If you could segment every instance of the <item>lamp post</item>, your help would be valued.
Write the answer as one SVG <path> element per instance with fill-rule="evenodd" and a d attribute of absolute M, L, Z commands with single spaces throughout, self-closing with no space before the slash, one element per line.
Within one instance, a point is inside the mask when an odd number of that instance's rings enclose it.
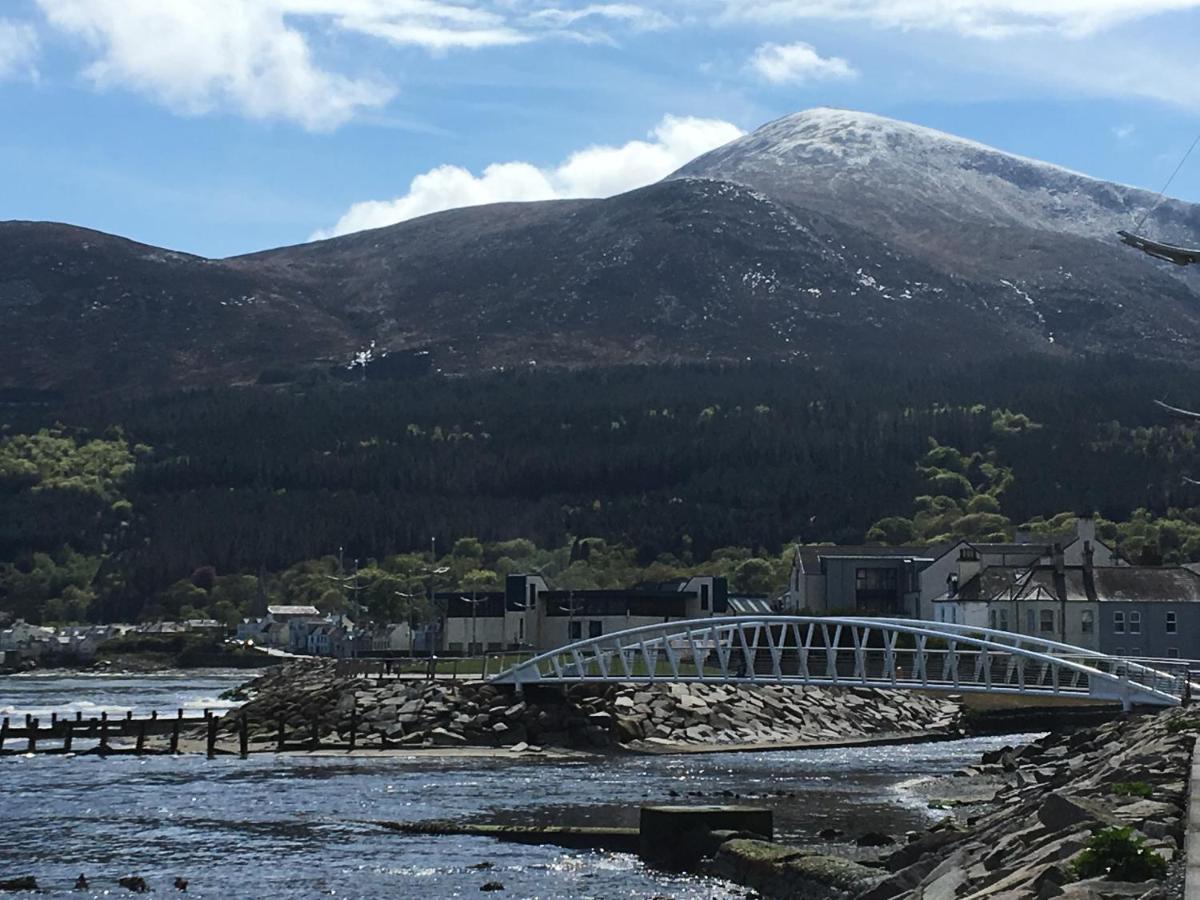
<path fill-rule="evenodd" d="M 450 565 L 422 565 L 414 572 L 414 576 L 423 577 L 428 576 L 430 583 L 430 591 L 428 597 L 431 611 L 434 603 L 433 577 L 439 575 L 445 575 L 450 569 Z M 410 659 L 415 658 L 416 654 L 416 630 L 415 613 L 409 609 L 408 618 L 408 654 Z M 397 589 L 395 594 L 411 602 L 417 598 L 419 594 L 407 594 Z"/>
<path fill-rule="evenodd" d="M 412 601 L 418 599 L 418 595 L 399 591 L 392 591 L 397 596 L 403 598 L 409 601 L 408 623 L 410 630 L 409 640 L 410 644 L 410 660 L 415 658 L 415 629 L 416 619 Z"/>
<path fill-rule="evenodd" d="M 575 621 L 576 606 L 573 595 L 573 589 L 568 592 L 568 600 L 566 606 L 560 606 L 559 609 L 568 613 L 568 632 L 567 639 L 569 643 L 574 640 L 572 635 L 573 625 Z M 582 639 L 582 630 L 581 628 L 580 639 Z"/>
<path fill-rule="evenodd" d="M 478 604 L 485 601 L 488 598 L 482 598 L 476 599 L 476 591 L 472 590 L 470 598 L 460 595 L 459 599 L 467 603 L 471 604 L 472 614 L 472 631 L 469 656 L 474 656 L 477 643 L 477 614 Z"/>

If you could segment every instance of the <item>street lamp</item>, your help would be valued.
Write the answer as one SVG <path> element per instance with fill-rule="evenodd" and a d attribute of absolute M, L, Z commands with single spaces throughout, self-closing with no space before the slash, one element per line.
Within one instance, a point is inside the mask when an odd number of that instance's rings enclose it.
<path fill-rule="evenodd" d="M 469 655 L 473 657 L 475 654 L 475 649 L 477 645 L 477 610 L 480 603 L 485 602 L 487 598 L 480 598 L 476 599 L 476 593 L 473 589 L 471 598 L 460 596 L 460 600 L 471 604 L 472 612 L 472 634 Z"/>
<path fill-rule="evenodd" d="M 567 606 L 559 606 L 560 611 L 568 612 L 568 642 L 575 640 L 571 633 L 573 629 L 573 625 L 575 620 L 576 606 L 573 595 L 573 589 L 569 591 Z M 580 639 L 582 639 L 582 628 L 580 634 Z"/>
<path fill-rule="evenodd" d="M 339 547 L 338 566 L 338 575 L 323 575 L 326 579 L 335 582 L 341 588 L 344 606 L 348 604 L 353 611 L 356 619 L 360 622 L 364 622 L 368 619 L 358 598 L 361 587 L 359 580 L 359 568 L 357 559 L 353 559 L 353 575 L 344 575 L 344 565 L 341 546 Z M 353 592 L 353 600 L 347 597 L 347 592 Z"/>
<path fill-rule="evenodd" d="M 415 610 L 412 601 L 417 600 L 419 595 L 398 591 L 393 591 L 394 595 L 410 601 L 409 605 L 408 622 L 410 629 L 410 659 L 415 659 L 415 623 L 416 625 Z"/>

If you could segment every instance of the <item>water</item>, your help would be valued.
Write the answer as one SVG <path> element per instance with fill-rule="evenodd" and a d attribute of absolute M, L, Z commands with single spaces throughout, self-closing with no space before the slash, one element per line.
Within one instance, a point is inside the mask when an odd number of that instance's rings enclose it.
<path fill-rule="evenodd" d="M 103 711 L 113 716 L 122 716 L 129 710 L 140 716 L 156 710 L 161 714 L 171 714 L 183 707 L 187 716 L 206 708 L 220 713 L 238 705 L 236 701 L 220 699 L 220 694 L 247 681 L 255 675 L 255 671 L 237 670 L 197 670 L 142 674 L 35 672 L 0 677 L 0 717 L 22 718 L 27 714 L 47 720 L 52 712 L 82 712 L 85 718 L 97 716 Z"/>
<path fill-rule="evenodd" d="M 510 898 L 745 897 L 745 889 L 708 879 L 655 872 L 630 855 L 501 843 L 487 838 L 398 835 L 373 824 L 379 820 L 470 819 L 485 821 L 635 824 L 637 805 L 648 802 L 730 802 L 734 797 L 775 808 L 780 838 L 813 846 L 818 830 L 833 826 L 854 835 L 871 829 L 895 833 L 923 827 L 938 816 L 912 788 L 915 778 L 954 771 L 1005 740 L 994 738 L 897 747 L 669 757 L 619 756 L 587 763 L 506 759 L 356 758 L 257 755 L 247 759 L 16 756 L 0 759 L 4 841 L 0 843 L 0 879 L 31 873 L 51 895 L 99 896 L 126 873 L 142 874 L 156 890 L 169 890 L 175 876 L 187 877 L 191 896 L 231 898 L 294 897 L 432 898 L 477 896 L 484 881 L 500 881 Z M 0 678 L 0 708 L 14 714 L 49 711 L 199 708 L 246 678 L 246 672 L 119 676 L 35 676 Z M 88 874 L 94 893 L 69 891 L 79 872 Z M 470 868 L 486 860 L 490 870 Z"/>

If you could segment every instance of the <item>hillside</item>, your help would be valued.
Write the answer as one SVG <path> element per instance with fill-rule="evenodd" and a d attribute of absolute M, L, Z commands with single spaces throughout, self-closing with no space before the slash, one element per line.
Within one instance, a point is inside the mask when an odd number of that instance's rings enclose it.
<path fill-rule="evenodd" d="M 1100 352 L 1194 361 L 1199 349 L 1200 304 L 1194 280 L 1116 243 L 1111 235 L 1150 201 L 1145 194 L 918 127 L 858 113 L 816 109 L 780 120 L 694 161 L 665 182 L 609 199 L 494 205 L 439 213 L 390 227 L 224 260 L 204 260 L 61 224 L 0 222 L 0 389 L 13 397 L 31 389 L 81 396 L 116 390 L 130 393 L 303 377 L 304 371 L 342 369 L 370 347 L 375 358 L 394 351 L 422 351 L 440 372 L 463 373 L 505 368 L 760 360 L 818 363 L 897 358 L 919 366 L 1032 352 L 1063 356 Z M 1200 207 L 1171 202 L 1156 217 L 1162 238 L 1200 241 Z"/>

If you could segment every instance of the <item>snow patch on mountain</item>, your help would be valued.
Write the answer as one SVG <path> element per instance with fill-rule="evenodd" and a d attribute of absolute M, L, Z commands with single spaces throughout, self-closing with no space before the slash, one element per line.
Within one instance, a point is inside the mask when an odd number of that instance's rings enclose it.
<path fill-rule="evenodd" d="M 1132 227 L 1154 203 L 1156 197 L 1148 191 L 1096 179 L 1060 166 L 1023 157 L 933 129 L 872 114 L 839 109 L 818 108 L 786 116 L 698 158 L 670 177 L 715 177 L 744 184 L 777 201 L 834 215 L 859 227 L 900 237 L 924 226 L 1008 228 L 1016 226 L 1110 241 L 1117 230 Z M 1147 224 L 1160 239 L 1200 243 L 1200 206 L 1166 199 Z"/>

